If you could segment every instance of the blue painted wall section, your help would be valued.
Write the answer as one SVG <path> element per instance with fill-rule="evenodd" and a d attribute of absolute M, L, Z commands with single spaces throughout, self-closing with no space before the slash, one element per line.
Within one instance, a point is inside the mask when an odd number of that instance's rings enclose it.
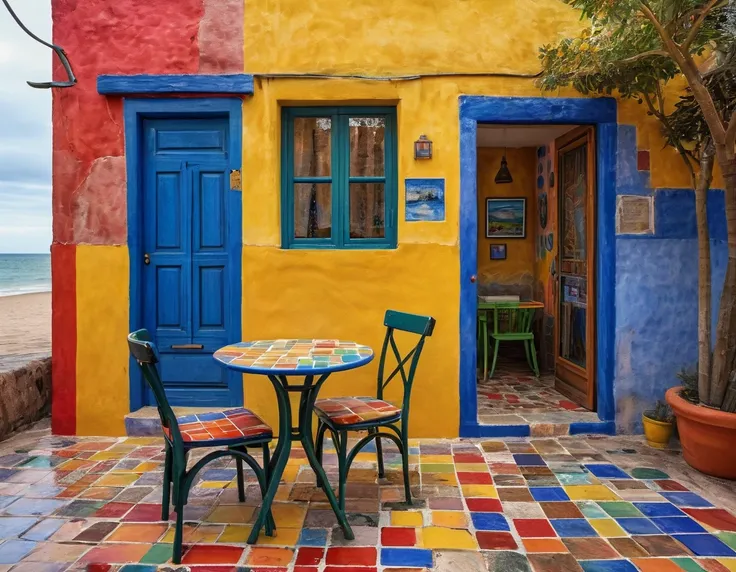
<path fill-rule="evenodd" d="M 617 164 L 616 193 L 620 195 L 654 196 L 654 234 L 645 236 L 633 235 L 617 235 L 616 242 L 615 337 L 616 341 L 614 391 L 617 432 L 642 432 L 641 413 L 663 398 L 667 389 L 679 383 L 675 375 L 684 367 L 694 366 L 697 360 L 697 293 L 698 283 L 697 238 L 694 191 L 686 189 L 651 189 L 648 171 L 637 171 L 636 131 L 634 126 L 620 125 Z M 721 190 L 710 190 L 708 197 L 709 232 L 711 237 L 714 324 L 727 261 L 724 195 Z"/>

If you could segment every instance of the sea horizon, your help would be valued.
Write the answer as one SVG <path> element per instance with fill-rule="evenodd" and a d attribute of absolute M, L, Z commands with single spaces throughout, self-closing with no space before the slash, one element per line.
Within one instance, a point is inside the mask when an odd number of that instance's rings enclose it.
<path fill-rule="evenodd" d="M 50 253 L 0 253 L 0 297 L 13 296 L 28 294 L 50 292 L 51 286 Z"/>

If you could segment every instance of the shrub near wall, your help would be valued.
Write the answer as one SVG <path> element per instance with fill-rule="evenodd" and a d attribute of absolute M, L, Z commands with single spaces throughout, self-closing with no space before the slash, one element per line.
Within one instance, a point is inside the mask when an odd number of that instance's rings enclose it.
<path fill-rule="evenodd" d="M 50 411 L 51 387 L 51 358 L 32 361 L 20 368 L 10 371 L 0 373 L 0 440 L 20 427 L 38 420 L 48 415 Z"/>

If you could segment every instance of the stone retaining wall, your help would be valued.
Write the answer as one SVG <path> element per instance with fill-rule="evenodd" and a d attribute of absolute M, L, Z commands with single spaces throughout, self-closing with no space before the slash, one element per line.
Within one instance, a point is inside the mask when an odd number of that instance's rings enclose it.
<path fill-rule="evenodd" d="M 9 371 L 0 372 L 0 439 L 25 425 L 41 419 L 49 414 L 51 401 L 51 357 L 43 359 L 34 360 L 19 368 Z"/>

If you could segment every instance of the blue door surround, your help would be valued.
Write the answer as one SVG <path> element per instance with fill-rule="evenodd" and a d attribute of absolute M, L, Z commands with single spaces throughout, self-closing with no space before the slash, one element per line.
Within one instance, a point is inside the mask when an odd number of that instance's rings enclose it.
<path fill-rule="evenodd" d="M 615 216 L 617 129 L 617 106 L 614 98 L 564 98 L 460 96 L 459 101 L 460 139 L 460 383 L 460 437 L 512 436 L 526 436 L 530 434 L 528 426 L 481 426 L 477 419 L 476 375 L 476 338 L 477 285 L 469 280 L 477 271 L 477 165 L 476 132 L 478 123 L 511 124 L 559 124 L 592 125 L 596 126 L 597 182 L 596 322 L 597 332 L 597 362 L 596 371 L 598 423 L 572 423 L 569 433 L 615 433 L 615 413 L 613 389 L 615 326 Z"/>
<path fill-rule="evenodd" d="M 125 150 L 126 154 L 128 243 L 130 262 L 130 317 L 129 327 L 131 331 L 143 326 L 144 291 L 142 274 L 144 247 L 142 242 L 143 232 L 143 154 L 144 149 L 142 127 L 146 119 L 198 119 L 221 118 L 227 122 L 229 133 L 229 143 L 228 147 L 229 169 L 240 170 L 242 158 L 242 101 L 238 98 L 218 98 L 159 99 L 124 98 Z M 228 237 L 226 246 L 228 263 L 226 279 L 230 297 L 227 337 L 230 342 L 239 341 L 241 336 L 242 278 L 242 201 L 241 192 L 228 190 L 226 207 L 228 215 Z M 131 361 L 129 369 L 130 375 L 130 410 L 134 411 L 146 404 L 144 382 L 135 364 Z M 243 405 L 242 377 L 234 372 L 229 372 L 227 381 L 231 403 L 222 405 Z"/>

